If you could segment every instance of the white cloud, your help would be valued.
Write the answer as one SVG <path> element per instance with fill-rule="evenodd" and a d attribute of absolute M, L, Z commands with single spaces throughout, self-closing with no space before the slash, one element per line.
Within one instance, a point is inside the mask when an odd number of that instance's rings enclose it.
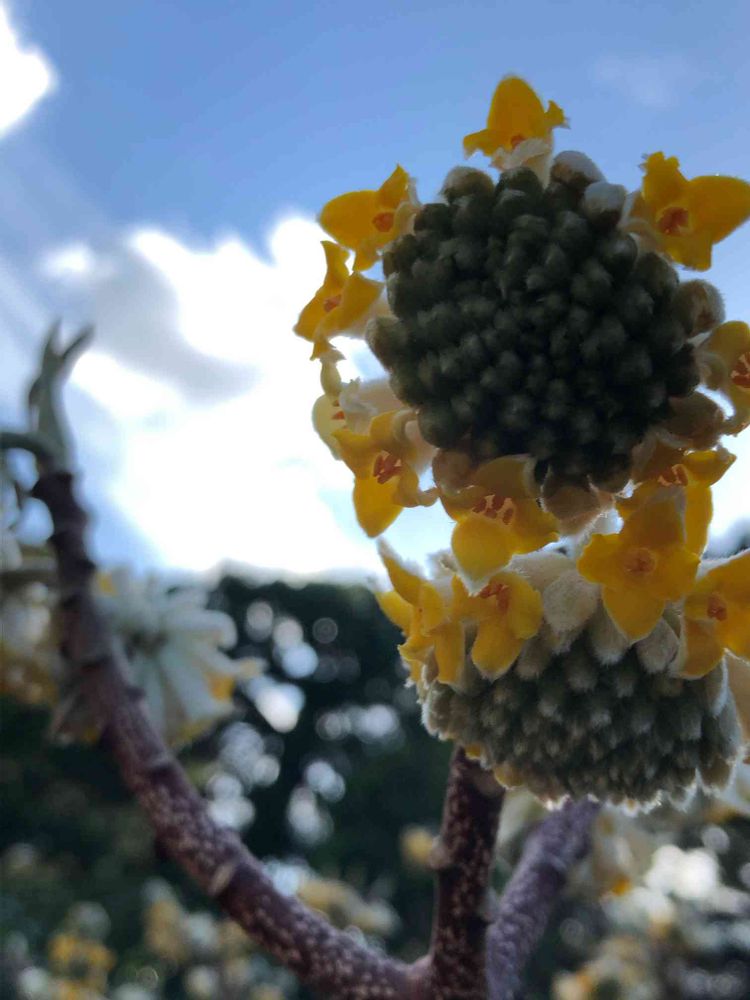
<path fill-rule="evenodd" d="M 374 549 L 355 525 L 350 502 L 351 477 L 346 467 L 334 461 L 311 427 L 310 410 L 321 389 L 306 345 L 290 332 L 298 310 L 319 284 L 323 262 L 318 227 L 306 219 L 288 219 L 271 232 L 267 261 L 237 238 L 226 238 L 213 247 L 196 249 L 169 234 L 153 229 L 141 230 L 103 250 L 74 244 L 47 255 L 41 270 L 86 304 L 97 330 L 94 349 L 77 364 L 71 384 L 93 398 L 117 424 L 117 459 L 106 487 L 107 498 L 145 534 L 166 566 L 201 571 L 226 560 L 303 574 L 339 569 L 373 570 L 378 564 Z M 84 425 L 77 428 L 78 434 L 94 433 Z"/>
<path fill-rule="evenodd" d="M 0 137 L 21 121 L 43 97 L 51 92 L 56 84 L 56 74 L 46 55 L 36 48 L 23 46 L 11 23 L 8 11 L 4 5 L 0 5 Z"/>
<path fill-rule="evenodd" d="M 662 110 L 673 106 L 688 82 L 696 83 L 695 68 L 690 66 L 684 57 L 674 54 L 664 54 L 652 56 L 642 54 L 627 56 L 610 54 L 599 57 L 594 66 L 594 75 L 597 80 L 614 88 L 627 97 L 646 107 Z"/>
<path fill-rule="evenodd" d="M 53 251 L 44 258 L 41 263 L 41 272 L 50 278 L 89 280 L 97 270 L 99 263 L 91 248 L 84 243 L 74 242 Z"/>

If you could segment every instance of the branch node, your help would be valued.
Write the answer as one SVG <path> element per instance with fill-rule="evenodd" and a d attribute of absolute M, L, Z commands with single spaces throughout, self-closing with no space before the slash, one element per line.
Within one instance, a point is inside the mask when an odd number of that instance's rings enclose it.
<path fill-rule="evenodd" d="M 145 767 L 148 772 L 152 773 L 174 764 L 175 760 L 173 755 L 164 747 L 162 751 L 145 763 Z"/>
<path fill-rule="evenodd" d="M 226 889 L 234 877 L 240 865 L 237 860 L 232 860 L 224 863 L 219 866 L 214 873 L 209 883 L 208 890 L 209 895 L 213 898 L 220 896 Z"/>

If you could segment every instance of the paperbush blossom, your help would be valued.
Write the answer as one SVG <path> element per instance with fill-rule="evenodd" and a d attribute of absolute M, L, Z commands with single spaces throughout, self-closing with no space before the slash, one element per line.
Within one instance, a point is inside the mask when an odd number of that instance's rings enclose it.
<path fill-rule="evenodd" d="M 377 191 L 371 190 L 356 191 L 339 196 L 326 204 L 320 214 L 320 224 L 338 243 L 355 251 L 354 271 L 366 270 L 373 265 L 382 249 L 406 228 L 417 207 L 414 196 L 410 177 L 402 167 L 398 166 Z"/>
<path fill-rule="evenodd" d="M 260 664 L 254 660 L 232 660 L 221 651 L 236 642 L 235 626 L 228 615 L 205 608 L 205 594 L 198 589 L 172 590 L 157 576 L 138 578 L 122 567 L 99 578 L 100 602 L 125 648 L 135 683 L 142 687 L 152 720 L 171 745 L 179 745 L 193 740 L 233 712 L 232 695 L 237 682 L 258 672 Z"/>
<path fill-rule="evenodd" d="M 644 178 L 641 190 L 636 198 L 632 212 L 634 218 L 648 221 L 653 239 L 675 261 L 699 270 L 710 268 L 712 247 L 750 217 L 750 184 L 733 177 L 706 176 L 687 180 L 680 171 L 678 159 L 659 152 L 647 156 L 643 164 Z"/>
<path fill-rule="evenodd" d="M 405 509 L 412 520 L 437 499 L 452 522 L 449 549 L 435 558 L 430 574 L 405 565 L 386 545 L 380 548 L 393 589 L 379 596 L 384 612 L 405 632 L 401 652 L 431 732 L 459 743 L 508 785 L 524 785 L 544 800 L 586 794 L 632 806 L 685 800 L 698 785 L 714 790 L 728 783 L 748 737 L 750 568 L 744 555 L 719 566 L 702 561 L 712 512 L 711 488 L 734 463 L 721 438 L 740 433 L 750 421 L 750 327 L 725 318 L 720 292 L 705 280 L 682 280 L 675 265 L 706 270 L 712 249 L 750 216 L 750 184 L 732 177 L 685 178 L 674 155 L 648 154 L 638 192 L 610 182 L 583 152 L 553 152 L 554 134 L 568 122 L 558 104 L 543 101 L 525 81 L 510 75 L 495 90 L 484 129 L 465 135 L 464 152 L 485 155 L 500 175 L 462 166 L 449 170 L 438 199 L 419 204 L 413 180 L 399 165 L 380 187 L 336 196 L 321 211 L 328 268 L 322 287 L 302 312 L 295 332 L 312 342 L 324 393 L 315 405 L 314 422 L 333 454 L 353 471 L 356 517 L 369 536 L 380 536 Z M 363 335 L 383 373 L 378 379 L 343 382 L 338 371 L 348 335 Z"/>
<path fill-rule="evenodd" d="M 707 385 L 723 394 L 733 407 L 733 414 L 726 427 L 726 432 L 736 434 L 750 423 L 750 327 L 744 322 L 727 322 L 716 328 L 710 336 L 700 347 L 699 356 L 707 368 L 705 379 Z"/>

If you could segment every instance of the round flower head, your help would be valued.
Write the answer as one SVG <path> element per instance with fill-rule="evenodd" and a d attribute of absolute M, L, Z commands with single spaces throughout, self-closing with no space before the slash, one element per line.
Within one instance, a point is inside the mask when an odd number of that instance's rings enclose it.
<path fill-rule="evenodd" d="M 750 216 L 750 184 L 730 177 L 685 178 L 676 159 L 657 152 L 647 157 L 639 192 L 609 181 L 583 152 L 553 152 L 554 134 L 568 122 L 557 103 L 542 100 L 524 80 L 510 75 L 495 90 L 484 129 L 465 135 L 464 152 L 488 156 L 491 170 L 454 166 L 436 199 L 420 203 L 401 165 L 378 187 L 336 196 L 320 212 L 329 272 L 296 327 L 320 363 L 323 395 L 315 405 L 314 423 L 331 450 L 353 472 L 355 512 L 368 536 L 379 536 L 404 512 L 439 503 L 451 520 L 450 548 L 430 577 L 406 566 L 387 547 L 381 551 L 394 590 L 380 596 L 382 608 L 405 633 L 401 652 L 432 732 L 462 745 L 507 784 L 524 784 L 546 800 L 590 794 L 604 800 L 651 805 L 664 796 L 682 802 L 697 785 L 714 788 L 728 782 L 747 737 L 750 597 L 746 556 L 715 570 L 700 564 L 712 513 L 711 488 L 733 465 L 721 436 L 739 434 L 750 421 L 748 325 L 725 318 L 720 293 L 705 280 L 683 280 L 677 266 L 706 270 L 712 249 Z M 389 381 L 342 382 L 342 336 L 363 336 Z"/>

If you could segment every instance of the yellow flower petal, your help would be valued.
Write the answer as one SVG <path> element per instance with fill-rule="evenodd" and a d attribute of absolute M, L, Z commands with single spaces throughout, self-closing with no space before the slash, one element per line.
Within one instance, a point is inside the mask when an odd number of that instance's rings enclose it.
<path fill-rule="evenodd" d="M 400 596 L 404 600 L 414 607 L 418 606 L 421 588 L 424 582 L 421 576 L 413 572 L 392 554 L 390 549 L 381 542 L 379 549 L 379 554 L 395 590 Z"/>
<path fill-rule="evenodd" d="M 428 582 L 423 582 L 419 590 L 419 604 L 421 612 L 421 628 L 425 634 L 429 634 L 437 629 L 446 619 L 447 611 L 445 601 L 436 587 Z"/>
<path fill-rule="evenodd" d="M 676 157 L 665 157 L 663 153 L 656 153 L 647 157 L 643 166 L 645 173 L 640 198 L 636 200 L 633 215 L 644 217 L 660 247 L 677 262 L 698 270 L 710 268 L 712 247 L 723 239 L 750 217 L 750 184 L 737 178 L 716 176 L 704 176 L 689 180 L 681 173 Z"/>
<path fill-rule="evenodd" d="M 499 578 L 506 580 L 511 588 L 511 597 L 507 614 L 509 624 L 516 636 L 522 639 L 530 638 L 538 632 L 542 621 L 543 609 L 541 594 L 525 580 L 516 574 L 500 574 Z"/>
<path fill-rule="evenodd" d="M 399 628 L 404 634 L 408 634 L 411 628 L 414 613 L 414 609 L 396 590 L 376 594 L 376 599 L 381 609 L 389 620 Z"/>
<path fill-rule="evenodd" d="M 709 487 L 698 486 L 686 491 L 685 529 L 687 547 L 694 553 L 702 553 L 707 543 L 709 526 L 711 521 L 713 510 L 712 495 Z"/>
<path fill-rule="evenodd" d="M 750 551 L 746 551 L 729 559 L 712 569 L 702 577 L 700 583 L 704 589 L 709 587 L 718 589 L 732 601 L 750 604 Z"/>
<path fill-rule="evenodd" d="M 619 536 L 614 534 L 604 535 L 594 533 L 579 559 L 577 565 L 578 570 L 585 579 L 613 587 L 617 587 L 624 582 L 624 573 L 620 563 L 621 543 Z"/>
<path fill-rule="evenodd" d="M 706 675 L 719 664 L 724 654 L 724 646 L 716 639 L 715 630 L 711 625 L 701 622 L 685 619 L 683 625 L 685 630 L 686 658 L 681 670 L 681 676 L 697 679 Z"/>
<path fill-rule="evenodd" d="M 499 521 L 478 517 L 463 519 L 457 523 L 452 533 L 451 546 L 458 564 L 467 579 L 479 586 L 494 572 L 508 562 L 513 553 L 511 535 Z"/>
<path fill-rule="evenodd" d="M 356 255 L 354 265 L 355 271 L 366 270 L 374 264 L 381 249 L 396 236 L 398 207 L 409 199 L 409 175 L 398 165 L 378 190 L 361 190 L 341 195 L 326 203 L 319 216 L 320 225 L 339 243 L 355 251 Z"/>
<path fill-rule="evenodd" d="M 319 326 L 327 313 L 335 308 L 337 298 L 341 293 L 349 274 L 346 264 L 348 253 L 345 249 L 330 241 L 322 241 L 326 262 L 326 273 L 323 283 L 312 299 L 303 309 L 294 328 L 295 333 L 310 341 L 317 339 Z"/>
<path fill-rule="evenodd" d="M 642 193 L 644 198 L 649 206 L 666 206 L 672 204 L 679 203 L 683 197 L 687 187 L 687 181 L 679 169 L 679 160 L 675 157 L 666 158 L 663 152 L 657 152 L 646 157 L 643 164 L 644 176 L 642 184 Z"/>
<path fill-rule="evenodd" d="M 678 497 L 671 495 L 655 496 L 652 502 L 635 511 L 626 521 L 621 532 L 623 544 L 653 548 L 659 548 L 684 542 L 685 536 L 684 519 L 677 507 Z"/>
<path fill-rule="evenodd" d="M 476 639 L 472 647 L 471 656 L 474 663 L 481 672 L 491 677 L 499 676 L 508 670 L 518 656 L 524 641 L 515 635 L 504 615 L 498 615 L 484 621 L 479 625 Z"/>
<path fill-rule="evenodd" d="M 358 521 L 363 529 L 369 537 L 377 537 L 394 522 L 403 509 L 401 505 L 394 501 L 393 497 L 398 483 L 392 480 L 382 485 L 378 481 L 373 475 L 365 478 L 355 477 L 353 496 L 354 505 Z"/>
<path fill-rule="evenodd" d="M 649 591 L 654 597 L 668 601 L 674 601 L 680 599 L 689 589 L 694 579 L 699 563 L 699 556 L 695 553 L 682 546 L 674 546 L 659 550 L 656 554 L 656 566 L 649 576 L 647 584 Z"/>
<path fill-rule="evenodd" d="M 377 193 L 379 204 L 385 207 L 396 209 L 408 196 L 410 180 L 408 173 L 398 164 L 393 172 L 381 186 Z"/>
<path fill-rule="evenodd" d="M 704 231 L 709 235 L 712 244 L 717 244 L 750 218 L 750 184 L 738 178 L 718 176 L 701 176 L 689 182 L 690 208 L 695 217 L 694 228 Z"/>
<path fill-rule="evenodd" d="M 559 535 L 557 519 L 551 514 L 545 511 L 533 500 L 524 501 L 517 501 L 514 520 L 510 523 L 514 534 L 514 552 L 518 554 L 526 554 L 537 550 L 558 539 Z"/>
<path fill-rule="evenodd" d="M 634 641 L 644 637 L 652 631 L 664 610 L 665 602 L 636 589 L 631 589 L 604 587 L 602 591 L 603 603 L 611 618 L 622 632 Z"/>
<path fill-rule="evenodd" d="M 345 332 L 356 332 L 364 326 L 365 320 L 379 298 L 384 287 L 383 283 L 369 279 L 357 273 L 353 273 L 348 278 L 342 288 L 340 302 L 334 307 L 325 312 L 318 325 L 316 332 L 316 339 L 324 339 Z"/>
<path fill-rule="evenodd" d="M 465 658 L 465 642 L 463 626 L 457 622 L 451 622 L 444 625 L 435 635 L 435 657 L 438 668 L 438 678 L 442 683 L 453 684 L 458 681 L 464 668 Z"/>
<path fill-rule="evenodd" d="M 499 150 L 511 151 L 522 142 L 534 138 L 547 138 L 553 129 L 566 123 L 563 111 L 553 102 L 549 103 L 546 110 L 535 91 L 521 78 L 509 75 L 499 83 L 493 95 L 485 129 L 468 135 L 463 139 L 464 151 L 467 156 L 478 150 L 491 157 Z"/>
<path fill-rule="evenodd" d="M 379 450 L 373 443 L 368 434 L 358 434 L 345 427 L 333 432 L 333 437 L 337 443 L 342 458 L 358 478 L 366 478 L 372 475 L 374 459 Z"/>
<path fill-rule="evenodd" d="M 320 224 L 340 245 L 353 249 L 371 234 L 372 220 L 377 211 L 377 193 L 373 190 L 361 190 L 343 194 L 326 203 L 319 215 Z"/>

